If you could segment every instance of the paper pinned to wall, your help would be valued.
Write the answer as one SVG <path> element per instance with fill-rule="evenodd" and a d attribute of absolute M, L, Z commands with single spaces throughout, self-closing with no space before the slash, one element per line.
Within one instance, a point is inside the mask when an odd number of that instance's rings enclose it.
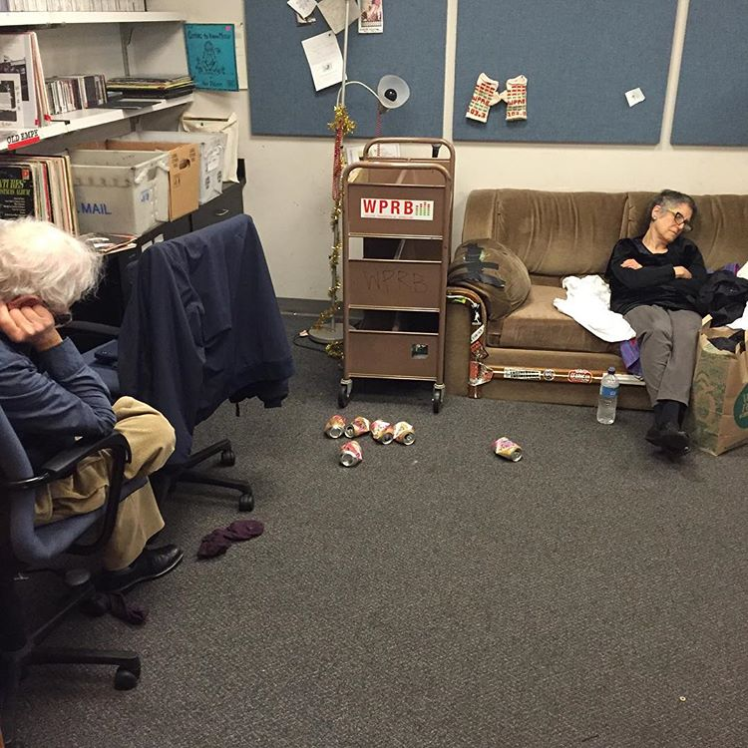
<path fill-rule="evenodd" d="M 315 91 L 319 91 L 334 85 L 342 83 L 343 75 L 343 58 L 336 37 L 332 30 L 302 41 L 304 51 L 312 75 Z"/>
<path fill-rule="evenodd" d="M 239 87 L 237 70 L 235 28 L 234 24 L 224 24 L 220 23 L 204 24 L 186 23 L 184 27 L 189 72 L 195 82 L 195 88 L 209 90 L 236 91 Z"/>
<path fill-rule="evenodd" d="M 361 11 L 358 21 L 358 32 L 362 34 L 383 33 L 383 0 L 362 0 Z"/>
<path fill-rule="evenodd" d="M 346 5 L 345 0 L 319 0 L 318 6 L 321 13 L 327 22 L 332 32 L 336 34 L 343 30 L 345 27 Z M 349 25 L 357 20 L 360 15 L 360 10 L 356 0 L 348 0 Z"/>
<path fill-rule="evenodd" d="M 305 19 L 314 12 L 317 7 L 317 3 L 316 0 L 287 0 L 287 4 L 300 16 Z"/>

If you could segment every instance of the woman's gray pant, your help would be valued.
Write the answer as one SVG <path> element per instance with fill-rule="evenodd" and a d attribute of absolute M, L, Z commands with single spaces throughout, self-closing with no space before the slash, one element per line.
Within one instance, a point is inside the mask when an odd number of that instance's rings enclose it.
<path fill-rule="evenodd" d="M 697 312 L 682 310 L 668 310 L 654 305 L 641 305 L 627 312 L 624 317 L 637 333 L 643 376 L 653 406 L 659 400 L 672 400 L 688 405 L 696 357 L 698 334 L 703 320 Z"/>

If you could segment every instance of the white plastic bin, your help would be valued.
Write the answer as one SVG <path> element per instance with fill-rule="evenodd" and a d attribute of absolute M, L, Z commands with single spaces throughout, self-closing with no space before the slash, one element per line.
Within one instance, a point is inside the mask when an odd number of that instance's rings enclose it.
<path fill-rule="evenodd" d="M 201 176 L 200 193 L 200 204 L 203 204 L 222 194 L 224 154 L 227 142 L 227 135 L 223 133 L 196 132 L 192 133 L 168 131 L 138 131 L 118 139 L 151 142 L 169 142 L 200 143 Z"/>
<path fill-rule="evenodd" d="M 158 152 L 100 150 L 72 150 L 70 154 L 76 205 L 81 232 L 101 232 L 142 234 L 162 223 L 169 220 L 169 172 L 168 153 Z"/>

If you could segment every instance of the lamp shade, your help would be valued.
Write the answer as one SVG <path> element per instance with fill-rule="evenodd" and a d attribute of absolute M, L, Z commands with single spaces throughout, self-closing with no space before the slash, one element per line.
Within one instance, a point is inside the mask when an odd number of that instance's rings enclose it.
<path fill-rule="evenodd" d="M 394 109 L 399 107 L 406 103 L 410 96 L 410 89 L 407 83 L 401 77 L 394 75 L 385 75 L 380 79 L 377 90 L 377 97 L 381 105 L 386 109 Z"/>

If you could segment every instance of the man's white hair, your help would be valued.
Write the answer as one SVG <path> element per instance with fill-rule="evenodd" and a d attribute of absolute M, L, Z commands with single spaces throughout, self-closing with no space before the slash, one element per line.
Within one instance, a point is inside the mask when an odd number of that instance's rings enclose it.
<path fill-rule="evenodd" d="M 30 218 L 8 221 L 0 221 L 0 299 L 6 303 L 19 296 L 28 295 L 38 296 L 53 312 L 66 312 L 71 305 L 96 288 L 101 273 L 102 257 L 98 252 L 50 223 Z"/>

